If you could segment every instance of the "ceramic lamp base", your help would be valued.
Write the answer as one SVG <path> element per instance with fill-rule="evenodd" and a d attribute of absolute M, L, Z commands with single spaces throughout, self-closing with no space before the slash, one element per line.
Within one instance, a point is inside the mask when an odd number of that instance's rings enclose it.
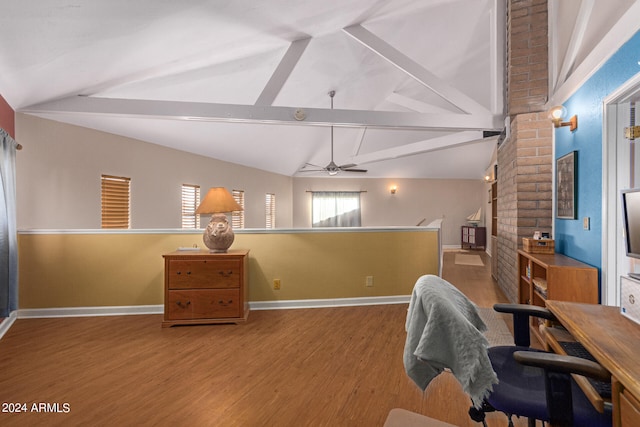
<path fill-rule="evenodd" d="M 214 253 L 226 253 L 228 249 L 232 244 L 234 240 L 234 234 L 231 226 L 228 222 L 225 214 L 213 214 L 211 219 L 205 230 L 203 237 L 204 244 Z"/>

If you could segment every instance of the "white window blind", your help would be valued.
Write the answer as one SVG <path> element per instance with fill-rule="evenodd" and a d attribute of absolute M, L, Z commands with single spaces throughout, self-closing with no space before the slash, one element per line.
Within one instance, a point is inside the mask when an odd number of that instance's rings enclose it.
<path fill-rule="evenodd" d="M 244 229 L 244 206 L 245 208 L 244 200 L 244 190 L 232 190 L 232 195 L 236 201 L 242 208 L 243 210 L 239 211 L 232 211 L 232 229 Z"/>
<path fill-rule="evenodd" d="M 266 228 L 271 229 L 275 228 L 275 217 L 276 211 L 275 202 L 276 204 L 275 198 L 275 194 L 267 193 L 265 198 L 266 218 Z"/>
<path fill-rule="evenodd" d="M 312 192 L 312 227 L 357 227 L 361 226 L 360 192 Z"/>
<path fill-rule="evenodd" d="M 200 186 L 189 184 L 182 184 L 182 229 L 196 229 L 200 228 L 200 215 L 196 215 L 195 211 L 200 202 Z"/>
<path fill-rule="evenodd" d="M 130 229 L 130 178 L 107 175 L 101 175 L 101 212 L 102 216 L 101 227 L 109 229 Z"/>

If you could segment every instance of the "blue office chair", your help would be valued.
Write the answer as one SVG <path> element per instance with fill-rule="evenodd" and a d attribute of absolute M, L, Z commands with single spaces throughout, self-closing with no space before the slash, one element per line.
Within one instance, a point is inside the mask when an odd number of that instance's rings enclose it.
<path fill-rule="evenodd" d="M 489 358 L 499 380 L 480 409 L 471 408 L 469 412 L 472 419 L 485 424 L 485 412 L 498 411 L 505 413 L 509 419 L 509 426 L 513 426 L 512 416 L 525 417 L 529 419 L 529 426 L 535 426 L 535 420 L 551 423 L 554 426 L 565 426 L 596 427 L 612 425 L 611 405 L 606 405 L 604 413 L 599 413 L 588 400 L 582 391 L 571 377 L 572 373 L 610 383 L 610 374 L 598 364 L 593 361 L 577 357 L 553 354 L 530 348 L 529 320 L 531 316 L 549 320 L 555 320 L 553 314 L 545 308 L 530 305 L 510 304 L 495 304 L 494 309 L 499 312 L 513 314 L 515 346 L 497 346 L 488 348 Z"/>

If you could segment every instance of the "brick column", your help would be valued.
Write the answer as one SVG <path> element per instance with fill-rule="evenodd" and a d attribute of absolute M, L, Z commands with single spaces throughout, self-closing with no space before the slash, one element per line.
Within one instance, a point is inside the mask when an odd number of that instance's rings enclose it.
<path fill-rule="evenodd" d="M 552 125 L 544 108 L 548 95 L 548 43 L 547 0 L 510 0 L 508 8 L 507 37 L 507 102 L 510 119 L 510 135 L 503 141 L 498 150 L 498 284 L 510 301 L 516 302 L 518 289 L 517 251 L 522 245 L 522 237 L 532 236 L 535 230 L 552 231 Z"/>
<path fill-rule="evenodd" d="M 510 0 L 508 9 L 507 36 L 508 49 L 507 54 L 508 69 L 507 78 L 507 96 L 508 114 L 512 116 L 517 114 L 542 111 L 548 98 L 548 23 L 547 0 Z"/>

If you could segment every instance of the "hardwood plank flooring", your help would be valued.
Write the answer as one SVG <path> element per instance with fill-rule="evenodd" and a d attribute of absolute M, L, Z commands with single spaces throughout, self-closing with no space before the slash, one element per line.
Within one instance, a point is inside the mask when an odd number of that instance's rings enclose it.
<path fill-rule="evenodd" d="M 444 373 L 432 382 L 424 394 L 405 375 L 402 364 L 406 304 L 294 310 L 252 311 L 246 324 L 161 328 L 161 315 L 49 319 L 18 319 L 0 342 L 0 426 L 131 426 L 135 425 L 176 426 L 382 426 L 389 411 L 397 406 L 461 426 L 479 426 L 468 418 L 469 400 L 451 374 Z M 443 275 L 479 305 L 488 307 L 504 298 L 490 277 L 488 256 L 481 252 L 486 267 L 453 265 L 453 253 L 446 252 Z M 506 425 L 506 416 L 491 413 L 490 426 Z M 8 413 L 9 404 L 26 404 L 26 413 Z M 49 412 L 32 412 L 40 403 L 48 404 Z"/>

